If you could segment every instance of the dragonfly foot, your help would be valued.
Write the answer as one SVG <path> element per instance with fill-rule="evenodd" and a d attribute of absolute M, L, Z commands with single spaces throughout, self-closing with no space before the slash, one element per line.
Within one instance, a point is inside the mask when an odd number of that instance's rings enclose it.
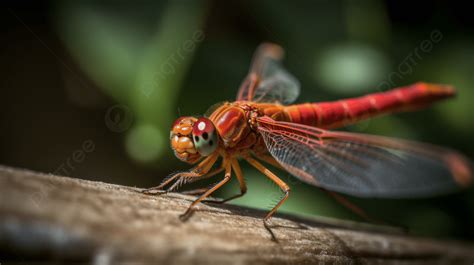
<path fill-rule="evenodd" d="M 277 243 L 279 242 L 271 228 L 269 223 L 269 219 L 265 218 L 263 220 L 263 224 L 265 228 L 269 233 L 271 235 L 271 239 L 272 241 Z"/>
<path fill-rule="evenodd" d="M 183 222 L 187 221 L 191 217 L 194 212 L 194 211 L 191 206 L 190 208 L 187 209 L 185 213 L 181 214 L 179 217 L 179 219 Z"/>

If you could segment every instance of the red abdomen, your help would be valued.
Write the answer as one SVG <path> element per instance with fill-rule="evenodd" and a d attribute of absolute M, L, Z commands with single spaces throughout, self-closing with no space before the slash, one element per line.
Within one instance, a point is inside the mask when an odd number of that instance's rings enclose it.
<path fill-rule="evenodd" d="M 361 120 L 384 114 L 396 112 L 413 110 L 425 107 L 430 104 L 438 100 L 455 95 L 455 91 L 451 86 L 423 83 L 417 83 L 412 85 L 395 89 L 385 92 L 375 93 L 360 97 L 329 102 L 297 104 L 285 107 L 284 111 L 291 122 L 299 123 L 324 128 L 334 128 L 349 125 Z"/>

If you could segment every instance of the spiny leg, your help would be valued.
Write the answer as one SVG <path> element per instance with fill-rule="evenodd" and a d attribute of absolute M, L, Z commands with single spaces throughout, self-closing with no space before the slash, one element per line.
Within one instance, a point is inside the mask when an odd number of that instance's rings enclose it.
<path fill-rule="evenodd" d="M 182 194 L 191 195 L 201 195 L 206 192 L 209 188 L 197 188 L 199 189 L 189 190 L 181 192 Z M 209 178 L 218 174 L 222 172 L 225 168 L 221 166 L 219 168 L 212 170 L 205 175 L 199 177 L 200 180 Z"/>
<path fill-rule="evenodd" d="M 269 232 L 271 234 L 272 238 L 273 241 L 277 241 L 277 240 L 273 232 L 268 225 L 268 220 L 275 214 L 278 209 L 286 200 L 289 196 L 290 191 L 290 187 L 273 173 L 259 162 L 256 160 L 250 157 L 245 157 L 246 162 L 247 161 L 253 166 L 270 179 L 277 184 L 284 193 L 284 195 L 274 208 L 265 216 L 263 220 L 264 226 Z"/>
<path fill-rule="evenodd" d="M 247 186 L 240 167 L 238 162 L 236 159 L 232 159 L 231 162 L 232 168 L 235 173 L 236 176 L 239 183 L 240 190 L 240 194 L 237 194 L 223 200 L 218 201 L 206 200 L 202 202 L 208 202 L 217 203 L 221 204 L 232 200 L 241 197 L 246 194 L 247 190 Z"/>
<path fill-rule="evenodd" d="M 146 189 L 141 192 L 145 194 L 153 195 L 165 193 L 171 191 L 183 183 L 179 180 L 191 178 L 199 178 L 203 176 L 210 171 L 213 166 L 217 160 L 219 155 L 216 153 L 206 158 L 190 171 L 188 172 L 181 172 L 177 173 L 170 177 L 166 179 L 158 186 Z M 177 181 L 167 190 L 163 192 L 163 188 L 169 184 L 174 181 Z"/>
<path fill-rule="evenodd" d="M 171 191 L 179 185 L 183 183 L 179 181 L 184 178 L 200 178 L 210 170 L 217 159 L 219 157 L 217 156 L 212 156 L 208 157 L 202 161 L 194 168 L 188 172 L 180 172 L 170 177 L 165 179 L 159 186 L 150 188 L 143 191 L 143 193 L 153 195 L 153 194 L 162 193 L 166 192 Z M 169 184 L 176 180 L 176 181 L 168 190 L 164 191 L 162 189 Z"/>
<path fill-rule="evenodd" d="M 231 179 L 231 171 L 232 173 L 231 163 L 228 159 L 224 159 L 223 164 L 224 169 L 225 167 L 225 174 L 224 179 L 219 182 L 209 189 L 192 203 L 188 208 L 185 213 L 180 216 L 180 219 L 185 220 L 187 220 L 194 209 L 195 205 L 197 204 L 206 198 L 215 191 L 221 187 Z"/>

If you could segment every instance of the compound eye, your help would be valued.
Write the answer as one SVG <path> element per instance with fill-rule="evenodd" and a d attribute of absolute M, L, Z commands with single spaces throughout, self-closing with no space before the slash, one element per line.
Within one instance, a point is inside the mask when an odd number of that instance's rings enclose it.
<path fill-rule="evenodd" d="M 215 128 L 212 122 L 208 119 L 203 117 L 198 119 L 193 126 L 193 138 L 194 144 L 198 152 L 203 156 L 207 156 L 214 152 L 218 145 L 218 140 Z"/>

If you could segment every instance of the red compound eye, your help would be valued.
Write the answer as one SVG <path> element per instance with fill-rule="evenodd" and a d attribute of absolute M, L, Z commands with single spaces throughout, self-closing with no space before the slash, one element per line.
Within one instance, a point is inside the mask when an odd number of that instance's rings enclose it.
<path fill-rule="evenodd" d="M 209 138 L 209 135 L 215 132 L 215 128 L 213 124 L 209 119 L 202 117 L 201 117 L 194 123 L 193 128 L 193 133 L 195 136 L 199 136 L 204 138 L 204 140 L 208 140 L 206 138 Z"/>

